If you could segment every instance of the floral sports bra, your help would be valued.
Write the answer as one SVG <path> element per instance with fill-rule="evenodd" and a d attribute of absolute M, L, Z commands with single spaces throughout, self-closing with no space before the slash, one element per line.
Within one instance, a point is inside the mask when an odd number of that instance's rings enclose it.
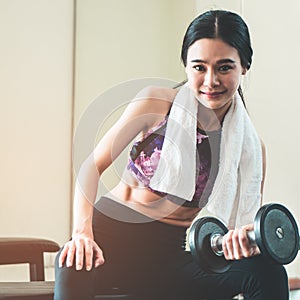
<path fill-rule="evenodd" d="M 196 170 L 198 174 L 196 181 L 196 186 L 194 195 L 192 201 L 185 201 L 183 206 L 190 207 L 199 207 L 201 208 L 205 206 L 211 193 L 218 171 L 220 146 L 221 130 L 209 132 L 206 132 L 198 128 L 197 131 L 197 143 L 198 158 L 196 164 Z M 151 191 L 163 197 L 167 196 L 167 194 L 151 189 L 149 185 L 156 169 L 159 161 L 164 139 L 168 117 L 168 114 L 163 121 L 157 126 L 151 129 L 142 140 L 135 142 L 130 152 L 129 162 L 127 168 L 135 178 Z"/>

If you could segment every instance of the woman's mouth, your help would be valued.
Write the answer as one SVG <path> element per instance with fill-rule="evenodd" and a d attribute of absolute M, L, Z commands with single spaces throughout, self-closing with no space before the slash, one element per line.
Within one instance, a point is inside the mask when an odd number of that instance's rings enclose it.
<path fill-rule="evenodd" d="M 227 91 L 213 92 L 206 92 L 200 91 L 201 94 L 207 96 L 205 97 L 210 98 L 212 99 L 217 98 L 225 93 Z"/>

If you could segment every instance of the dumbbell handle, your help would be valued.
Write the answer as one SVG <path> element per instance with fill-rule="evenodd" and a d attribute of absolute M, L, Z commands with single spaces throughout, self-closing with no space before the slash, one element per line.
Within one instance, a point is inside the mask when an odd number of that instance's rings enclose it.
<path fill-rule="evenodd" d="M 223 256 L 223 246 L 222 248 L 223 235 L 218 233 L 216 234 L 212 234 L 210 238 L 210 242 L 212 250 L 215 254 L 219 256 Z M 253 230 L 246 232 L 249 242 L 250 246 L 257 246 L 256 240 L 255 237 L 255 231 Z M 283 229 L 280 227 L 279 226 L 276 230 L 276 232 L 277 238 L 282 239 L 284 235 Z M 298 249 L 300 252 L 300 238 L 299 236 L 299 242 Z"/>
<path fill-rule="evenodd" d="M 211 247 L 214 253 L 218 256 L 222 256 L 223 254 L 223 246 L 222 248 L 223 235 L 219 234 L 213 234 L 210 239 Z M 255 233 L 254 230 L 252 230 L 246 232 L 248 240 L 249 240 L 249 244 L 254 246 L 255 245 L 256 245 L 255 237 Z"/>

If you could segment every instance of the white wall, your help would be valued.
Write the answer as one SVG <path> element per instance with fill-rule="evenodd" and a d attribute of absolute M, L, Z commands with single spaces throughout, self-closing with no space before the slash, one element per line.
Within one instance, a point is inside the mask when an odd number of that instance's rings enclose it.
<path fill-rule="evenodd" d="M 61 244 L 69 237 L 69 225 L 71 176 L 70 165 L 71 140 L 72 100 L 73 0 L 0 0 L 0 80 L 1 84 L 0 93 L 1 108 L 0 113 L 0 134 L 1 138 L 0 157 L 1 161 L 0 176 L 0 236 L 24 236 L 50 238 Z"/>

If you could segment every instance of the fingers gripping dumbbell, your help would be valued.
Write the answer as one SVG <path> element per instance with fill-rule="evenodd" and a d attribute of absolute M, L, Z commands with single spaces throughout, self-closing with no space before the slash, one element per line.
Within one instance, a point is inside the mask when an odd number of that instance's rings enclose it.
<path fill-rule="evenodd" d="M 284 265 L 293 261 L 297 255 L 300 248 L 300 242 L 299 233 L 296 221 L 287 208 L 279 204 L 268 204 L 261 207 L 255 216 L 254 225 L 254 231 L 247 231 L 247 236 L 251 245 L 257 245 L 262 255 L 271 262 Z M 230 268 L 232 261 L 226 260 L 223 254 L 222 243 L 222 238 L 228 231 L 227 227 L 218 219 L 210 217 L 204 217 L 195 221 L 191 227 L 188 240 L 190 248 L 192 254 L 204 270 L 212 272 L 219 273 L 224 272 Z"/>

